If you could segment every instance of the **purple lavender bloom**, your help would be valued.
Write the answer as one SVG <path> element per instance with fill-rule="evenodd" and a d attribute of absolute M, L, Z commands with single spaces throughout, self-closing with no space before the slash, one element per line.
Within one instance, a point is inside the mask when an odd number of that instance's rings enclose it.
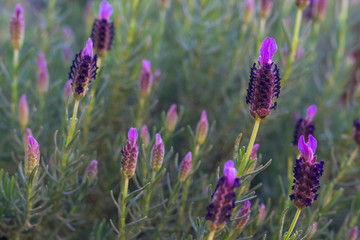
<path fill-rule="evenodd" d="M 111 5 L 106 1 L 102 1 L 100 5 L 99 12 L 99 18 L 96 18 L 94 22 L 92 30 L 91 37 L 94 43 L 94 48 L 97 54 L 101 57 L 103 57 L 106 53 L 106 52 L 110 50 L 112 46 L 114 35 L 114 26 L 113 22 L 109 20 L 113 12 L 113 9 Z"/>
<path fill-rule="evenodd" d="M 202 113 L 200 120 L 197 124 L 196 131 L 196 140 L 199 145 L 202 145 L 205 141 L 207 136 L 209 125 L 207 118 L 207 115 L 205 110 L 203 110 Z"/>
<path fill-rule="evenodd" d="M 207 221 L 207 226 L 210 231 L 218 231 L 222 229 L 230 219 L 232 210 L 235 206 L 235 201 L 236 197 L 235 188 L 240 186 L 239 179 L 240 178 L 236 178 L 237 171 L 234 167 L 234 161 L 230 160 L 225 163 L 224 168 L 224 176 L 219 179 L 217 186 L 212 196 L 212 202 L 207 208 L 208 212 L 205 218 Z"/>
<path fill-rule="evenodd" d="M 23 142 L 25 150 L 25 152 L 28 145 L 28 138 L 33 136 L 32 133 L 31 129 L 29 128 L 28 127 L 25 131 L 24 135 L 23 136 Z"/>
<path fill-rule="evenodd" d="M 40 157 L 39 145 L 38 144 L 36 140 L 31 136 L 29 136 L 28 139 L 28 143 L 27 148 L 25 152 L 25 175 L 27 179 L 31 174 L 34 168 L 39 165 Z"/>
<path fill-rule="evenodd" d="M 38 93 L 43 94 L 47 91 L 49 83 L 49 74 L 47 68 L 47 64 L 45 56 L 43 52 L 40 52 L 38 55 L 37 64 L 38 73 L 37 80 Z"/>
<path fill-rule="evenodd" d="M 167 113 L 165 124 L 165 128 L 170 132 L 173 132 L 175 129 L 178 117 L 176 110 L 176 104 L 172 104 L 168 112 Z"/>
<path fill-rule="evenodd" d="M 142 62 L 142 69 L 139 80 L 139 84 L 140 94 L 142 97 L 146 97 L 150 94 L 153 82 L 153 76 L 151 70 L 151 62 L 145 59 Z"/>
<path fill-rule="evenodd" d="M 182 182 L 184 182 L 186 179 L 192 168 L 192 156 L 191 152 L 188 152 L 187 154 L 181 163 L 180 163 L 178 175 L 178 179 Z"/>
<path fill-rule="evenodd" d="M 258 226 L 263 223 L 266 216 L 266 208 L 265 204 L 261 203 L 260 206 L 258 215 L 256 223 L 257 227 Z"/>
<path fill-rule="evenodd" d="M 303 9 L 307 7 L 310 1 L 311 0 L 295 0 L 295 4 L 298 8 L 302 10 Z"/>
<path fill-rule="evenodd" d="M 302 209 L 309 206 L 316 200 L 318 195 L 316 191 L 320 188 L 320 184 L 319 180 L 322 175 L 324 162 L 322 160 L 320 163 L 316 162 L 317 157 L 314 154 L 317 146 L 317 142 L 315 138 L 311 135 L 309 135 L 309 139 L 306 143 L 304 136 L 301 136 L 298 144 L 298 148 L 301 153 L 301 157 L 296 160 L 295 166 L 293 171 L 295 180 L 294 178 L 293 194 L 290 195 L 290 199 L 294 201 L 295 206 L 299 209 Z"/>
<path fill-rule="evenodd" d="M 234 222 L 234 228 L 238 235 L 239 234 L 240 234 L 243 229 L 250 218 L 250 216 L 251 208 L 250 210 L 251 205 L 250 201 L 246 201 L 239 211 L 236 216 L 236 218 L 240 218 Z"/>
<path fill-rule="evenodd" d="M 143 125 L 142 129 L 141 130 L 141 134 L 142 142 L 146 148 L 149 144 L 150 140 L 150 135 L 148 129 L 146 125 Z"/>
<path fill-rule="evenodd" d="M 72 82 L 71 84 L 74 98 L 78 100 L 82 99 L 85 95 L 92 80 L 95 80 L 98 68 L 96 64 L 97 60 L 96 54 L 93 58 L 93 41 L 89 38 L 86 44 L 86 47 L 77 54 L 70 69 L 69 78 Z"/>
<path fill-rule="evenodd" d="M 261 18 L 266 19 L 268 18 L 272 10 L 273 6 L 273 0 L 260 0 L 260 14 Z"/>
<path fill-rule="evenodd" d="M 13 48 L 19 50 L 23 44 L 24 36 L 25 25 L 23 13 L 23 9 L 20 4 L 16 4 L 14 14 L 12 17 L 10 21 L 10 30 L 11 40 L 11 44 Z"/>
<path fill-rule="evenodd" d="M 246 0 L 244 10 L 244 16 L 243 20 L 245 24 L 251 23 L 250 22 L 252 19 L 253 18 L 254 6 L 255 5 L 254 0 Z"/>
<path fill-rule="evenodd" d="M 358 236 L 358 227 L 356 226 L 354 227 L 348 232 L 346 240 L 356 240 Z"/>
<path fill-rule="evenodd" d="M 313 121 L 314 116 L 315 116 L 317 111 L 317 107 L 315 105 L 311 105 L 307 110 L 307 116 L 304 118 L 300 118 L 297 122 L 294 133 L 293 145 L 295 146 L 298 144 L 300 136 L 304 135 L 305 139 L 305 141 L 308 141 L 308 137 L 309 135 L 313 135 L 315 130 L 315 125 Z"/>
<path fill-rule="evenodd" d="M 267 37 L 263 42 L 260 51 L 260 55 L 258 59 L 259 68 L 256 68 L 256 62 L 251 69 L 250 78 L 249 84 L 247 92 L 246 102 L 250 105 L 249 109 L 251 114 L 255 119 L 260 118 L 261 120 L 265 119 L 269 116 L 272 109 L 276 109 L 277 103 L 273 101 L 274 97 L 279 97 L 280 91 L 280 80 L 279 69 L 276 64 L 272 61 L 272 57 L 277 50 L 277 46 L 275 40 L 271 38 Z M 272 68 L 274 64 L 275 68 Z"/>
<path fill-rule="evenodd" d="M 309 20 L 319 21 L 319 22 L 323 20 L 326 12 L 327 1 L 325 0 L 310 0 L 310 4 L 309 5 L 306 9 L 304 13 L 306 19 Z"/>
<path fill-rule="evenodd" d="M 90 164 L 87 167 L 85 171 L 85 174 L 88 178 L 89 176 L 90 181 L 91 181 L 96 177 L 98 169 L 98 164 L 97 160 L 92 160 Z"/>
<path fill-rule="evenodd" d="M 360 117 L 358 118 L 354 121 L 354 125 L 353 136 L 356 143 L 360 146 Z"/>
<path fill-rule="evenodd" d="M 18 117 L 21 128 L 24 130 L 27 124 L 28 124 L 29 114 L 29 107 L 26 98 L 26 94 L 23 94 L 20 99 L 18 107 Z"/>
<path fill-rule="evenodd" d="M 136 129 L 131 127 L 128 133 L 128 138 L 126 146 L 125 145 L 122 151 L 121 150 L 122 155 L 121 164 L 121 168 L 127 178 L 131 178 L 134 175 L 138 158 L 139 148 L 137 145 L 138 134 Z"/>
<path fill-rule="evenodd" d="M 155 172 L 158 172 L 161 168 L 163 162 L 165 151 L 164 144 L 163 142 L 160 134 L 156 134 L 156 141 L 152 149 L 151 154 L 151 159 L 152 167 Z"/>

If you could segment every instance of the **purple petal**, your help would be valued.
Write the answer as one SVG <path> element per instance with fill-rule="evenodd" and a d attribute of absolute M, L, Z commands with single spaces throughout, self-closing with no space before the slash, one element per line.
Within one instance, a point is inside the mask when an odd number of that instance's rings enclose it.
<path fill-rule="evenodd" d="M 151 70 L 151 62 L 145 59 L 142 61 L 142 64 L 143 70 L 147 71 L 145 72 L 150 72 Z"/>
<path fill-rule="evenodd" d="M 29 136 L 28 139 L 28 143 L 31 147 L 32 148 L 37 148 L 38 146 L 38 144 L 36 140 L 31 136 Z"/>
<path fill-rule="evenodd" d="M 263 42 L 260 51 L 260 55 L 258 59 L 258 60 L 260 63 L 260 65 L 267 63 L 271 64 L 272 62 L 272 58 L 274 54 L 277 50 L 277 46 L 275 40 L 271 38 L 267 37 Z"/>
<path fill-rule="evenodd" d="M 230 160 L 226 162 L 224 166 L 224 175 L 226 176 L 227 182 L 229 185 L 233 185 L 237 174 L 237 170 L 234 167 L 234 162 L 231 160 Z"/>
<path fill-rule="evenodd" d="M 136 142 L 138 137 L 138 134 L 136 128 L 130 128 L 129 132 L 128 133 L 128 137 L 129 141 L 134 142 Z"/>
<path fill-rule="evenodd" d="M 305 156 L 305 152 L 306 153 L 308 148 L 305 142 L 305 139 L 303 135 L 301 136 L 300 136 L 298 144 L 298 148 L 302 156 Z"/>
<path fill-rule="evenodd" d="M 83 50 L 82 54 L 83 56 L 87 55 L 91 57 L 93 56 L 93 42 L 91 38 L 89 38 L 86 43 L 86 47 Z"/>
<path fill-rule="evenodd" d="M 108 20 L 112 14 L 113 12 L 113 7 L 106 1 L 102 1 L 100 5 L 99 12 L 100 17 L 101 19 L 105 19 Z"/>
<path fill-rule="evenodd" d="M 156 134 L 156 145 L 158 145 L 162 143 L 163 142 L 160 134 Z"/>
<path fill-rule="evenodd" d="M 313 154 L 315 153 L 317 146 L 317 142 L 315 138 L 311 135 L 309 135 L 309 139 L 307 143 L 307 146 L 311 149 Z"/>
<path fill-rule="evenodd" d="M 22 14 L 23 13 L 23 9 L 21 5 L 22 4 L 17 4 L 15 7 L 15 15 L 18 16 Z"/>
<path fill-rule="evenodd" d="M 317 109 L 316 105 L 311 105 L 307 110 L 307 118 L 310 120 L 312 120 L 315 115 L 317 111 Z"/>
<path fill-rule="evenodd" d="M 203 110 L 202 113 L 200 121 L 203 122 L 207 122 L 207 114 L 205 110 Z"/>
<path fill-rule="evenodd" d="M 246 208 L 250 208 L 251 206 L 251 204 L 249 200 L 247 200 L 244 204 L 245 209 Z"/>

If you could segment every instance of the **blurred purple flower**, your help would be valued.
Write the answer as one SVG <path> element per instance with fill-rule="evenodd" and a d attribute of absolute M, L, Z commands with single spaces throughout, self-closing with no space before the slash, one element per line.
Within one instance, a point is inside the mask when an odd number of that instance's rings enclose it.
<path fill-rule="evenodd" d="M 151 70 L 151 62 L 145 59 L 142 62 L 142 69 L 139 80 L 139 84 L 140 94 L 142 97 L 146 97 L 150 94 L 153 82 L 153 76 Z"/>
<path fill-rule="evenodd" d="M 92 160 L 88 166 L 87 167 L 85 171 L 85 174 L 89 179 L 91 181 L 96 177 L 98 169 L 98 164 L 97 160 Z"/>
<path fill-rule="evenodd" d="M 38 53 L 37 64 L 38 73 L 37 82 L 38 92 L 43 95 L 47 90 L 48 89 L 49 81 L 49 75 L 47 67 L 47 64 L 45 56 L 43 52 Z"/>
<path fill-rule="evenodd" d="M 178 175 L 178 179 L 182 182 L 184 182 L 186 179 L 192 168 L 192 156 L 191 152 L 188 152 L 187 154 L 180 164 L 179 169 Z"/>
<path fill-rule="evenodd" d="M 165 127 L 169 132 L 173 132 L 175 129 L 178 117 L 176 110 L 176 104 L 172 104 L 168 112 L 167 113 L 165 125 Z"/>
<path fill-rule="evenodd" d="M 150 140 L 150 135 L 148 129 L 146 125 L 143 125 L 142 129 L 141 130 L 141 134 L 142 142 L 146 148 L 149 144 Z"/>
<path fill-rule="evenodd" d="M 160 134 L 156 134 L 156 140 L 151 152 L 151 159 L 152 167 L 155 172 L 158 172 L 161 168 L 163 162 L 165 151 L 164 144 L 163 142 Z"/>
<path fill-rule="evenodd" d="M 26 94 L 23 94 L 20 99 L 18 107 L 18 118 L 21 128 L 24 130 L 28 123 L 29 115 L 29 107 L 27 103 L 26 96 Z"/>
<path fill-rule="evenodd" d="M 254 4 L 255 6 L 254 0 L 246 0 L 244 10 L 244 15 L 243 22 L 246 24 L 250 23 L 253 17 L 254 9 Z"/>
<path fill-rule="evenodd" d="M 260 14 L 261 18 L 266 19 L 268 18 L 272 10 L 273 6 L 273 0 L 260 0 Z"/>
<path fill-rule="evenodd" d="M 348 232 L 346 240 L 356 240 L 358 236 L 358 227 L 356 226 L 354 227 Z"/>
<path fill-rule="evenodd" d="M 360 117 L 358 118 L 354 121 L 354 123 L 353 136 L 356 143 L 360 146 Z"/>
<path fill-rule="evenodd" d="M 15 6 L 15 10 L 13 15 L 10 21 L 10 30 L 11 44 L 13 48 L 19 50 L 23 44 L 24 36 L 25 25 L 23 13 L 23 9 L 20 3 Z"/>
<path fill-rule="evenodd" d="M 314 116 L 316 115 L 317 109 L 316 105 L 311 105 L 307 110 L 307 116 L 304 118 L 300 118 L 297 122 L 294 133 L 293 145 L 295 146 L 298 144 L 300 136 L 304 135 L 303 136 L 305 137 L 305 141 L 308 141 L 308 137 L 309 135 L 313 135 L 315 130 L 315 125 L 313 121 Z"/>
<path fill-rule="evenodd" d="M 28 145 L 28 139 L 31 135 L 32 138 L 32 135 L 33 137 L 32 132 L 30 128 L 27 128 L 25 131 L 24 135 L 23 136 L 23 142 L 25 150 L 26 150 L 26 149 Z"/>
<path fill-rule="evenodd" d="M 202 113 L 201 117 L 198 123 L 197 122 L 196 133 L 196 140 L 199 145 L 202 145 L 205 141 L 207 136 L 209 125 L 207 117 L 207 114 L 205 110 L 203 110 Z"/>

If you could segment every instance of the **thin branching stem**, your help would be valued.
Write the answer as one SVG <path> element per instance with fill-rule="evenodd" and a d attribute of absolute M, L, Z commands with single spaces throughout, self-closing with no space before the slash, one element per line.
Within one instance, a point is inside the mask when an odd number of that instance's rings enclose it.
<path fill-rule="evenodd" d="M 293 230 L 300 215 L 301 211 L 301 209 L 297 209 L 296 213 L 294 217 L 290 227 L 288 231 L 284 240 L 288 240 L 290 237 Z"/>

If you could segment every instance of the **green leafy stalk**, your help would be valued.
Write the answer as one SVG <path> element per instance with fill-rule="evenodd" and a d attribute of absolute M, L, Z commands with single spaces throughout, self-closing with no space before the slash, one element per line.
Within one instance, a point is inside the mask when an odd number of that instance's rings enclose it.
<path fill-rule="evenodd" d="M 16 112 L 18 97 L 18 71 L 17 71 L 19 55 L 19 51 L 18 49 L 14 49 L 13 54 L 14 54 L 13 59 L 13 70 L 12 89 L 12 100 L 11 109 L 14 117 L 16 116 Z"/>
<path fill-rule="evenodd" d="M 119 233 L 117 239 L 121 240 L 125 240 L 125 228 L 126 210 L 126 204 L 125 200 L 127 196 L 129 180 L 130 179 L 125 176 L 124 175 L 124 179 L 122 187 L 122 191 L 119 197 L 121 198 L 121 207 L 119 202 Z"/>
<path fill-rule="evenodd" d="M 294 217 L 290 227 L 288 231 L 284 237 L 284 240 L 288 240 L 290 237 L 293 230 L 300 215 L 301 211 L 301 209 L 297 209 L 296 213 Z"/>

